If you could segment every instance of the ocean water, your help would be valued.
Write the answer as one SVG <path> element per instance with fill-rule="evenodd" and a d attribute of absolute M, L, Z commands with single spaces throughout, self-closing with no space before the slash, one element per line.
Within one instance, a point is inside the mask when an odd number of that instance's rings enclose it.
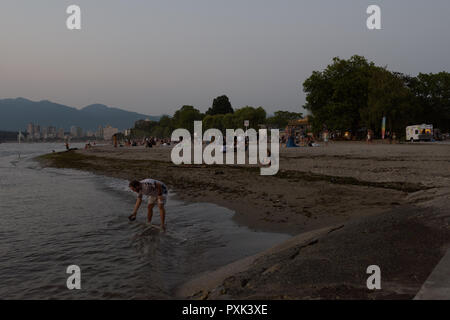
<path fill-rule="evenodd" d="M 32 159 L 41 154 L 65 149 L 63 144 L 0 144 L 0 299 L 159 299 L 172 298 L 175 287 L 199 274 L 261 251 L 289 238 L 283 234 L 257 232 L 236 224 L 232 219 L 233 211 L 209 203 L 186 203 L 176 200 L 176 195 L 169 193 L 166 220 L 169 228 L 165 234 L 146 228 L 146 207 L 142 206 L 136 222 L 129 222 L 127 218 L 132 211 L 136 196 L 128 190 L 126 181 L 74 170 L 42 168 Z M 69 265 L 78 265 L 81 270 L 81 290 L 69 290 L 65 284 L 70 275 L 65 272 Z M 153 215 L 154 223 L 159 224 L 159 213 L 156 208 Z"/>

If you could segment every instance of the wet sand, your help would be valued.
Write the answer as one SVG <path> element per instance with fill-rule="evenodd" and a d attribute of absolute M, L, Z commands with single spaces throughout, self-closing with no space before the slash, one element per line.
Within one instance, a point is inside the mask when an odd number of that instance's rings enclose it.
<path fill-rule="evenodd" d="M 331 299 L 348 298 L 413 298 L 445 252 L 450 240 L 449 218 L 450 188 L 450 144 L 368 144 L 355 142 L 341 142 L 315 148 L 280 149 L 280 172 L 275 176 L 260 176 L 257 168 L 242 166 L 173 165 L 170 160 L 170 148 L 162 147 L 147 149 L 140 147 L 115 149 L 109 146 L 50 155 L 41 158 L 45 165 L 63 168 L 74 168 L 126 179 L 156 178 L 166 182 L 183 200 L 209 202 L 229 208 L 236 212 L 235 220 L 257 230 L 284 232 L 297 236 L 279 247 L 200 277 L 179 288 L 179 297 L 204 298 L 288 298 L 292 299 L 323 298 Z M 367 290 L 365 269 L 372 264 L 381 265 L 383 289 L 375 292 Z"/>

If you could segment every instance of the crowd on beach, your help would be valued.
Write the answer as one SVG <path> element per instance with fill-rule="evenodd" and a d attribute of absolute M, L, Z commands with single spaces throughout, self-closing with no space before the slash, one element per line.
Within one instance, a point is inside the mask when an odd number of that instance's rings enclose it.
<path fill-rule="evenodd" d="M 328 146 L 328 142 L 332 140 L 335 141 L 350 141 L 352 140 L 365 141 L 368 143 L 373 143 L 375 139 L 375 135 L 374 131 L 370 129 L 366 131 L 366 135 L 364 136 L 360 134 L 358 136 L 352 135 L 348 132 L 343 133 L 325 130 L 318 135 L 318 136 L 311 133 L 307 133 L 304 131 L 292 132 L 288 132 L 280 137 L 280 144 L 283 145 L 288 146 L 289 139 L 291 139 L 295 146 L 310 147 L 315 147 L 319 146 L 318 141 Z M 386 131 L 383 141 L 390 144 L 399 142 L 398 138 L 395 133 L 391 133 L 390 131 Z"/>
<path fill-rule="evenodd" d="M 281 134 L 279 140 L 280 146 L 289 147 L 288 139 L 292 138 L 295 146 L 302 147 L 318 147 L 320 146 L 319 142 L 324 144 L 326 146 L 330 140 L 341 140 L 342 138 L 335 133 L 326 131 L 319 137 L 301 132 L 299 132 L 291 136 L 288 134 Z M 178 143 L 173 141 L 169 138 L 159 138 L 150 136 L 138 139 L 131 139 L 129 138 L 123 141 L 119 142 L 115 139 L 113 139 L 112 144 L 116 147 L 134 147 L 143 146 L 146 148 L 174 146 Z M 395 134 L 391 135 L 388 131 L 385 138 L 390 143 L 396 143 L 396 138 Z M 368 130 L 366 138 L 367 143 L 373 143 L 374 137 L 374 133 Z M 234 143 L 235 148 L 240 141 L 239 138 L 235 136 Z M 244 142 L 246 151 L 248 149 L 249 142 L 247 137 Z M 85 148 L 88 149 L 92 147 L 91 142 L 88 142 Z M 225 151 L 226 145 L 226 140 L 224 137 L 223 145 Z M 343 140 L 351 140 L 344 137 Z"/>
<path fill-rule="evenodd" d="M 369 144 L 374 143 L 375 139 L 379 139 L 373 130 L 368 130 L 363 133 L 358 133 L 358 135 L 353 135 L 349 132 L 335 132 L 324 129 L 318 136 L 304 130 L 294 130 L 286 129 L 280 133 L 279 143 L 281 147 L 312 147 L 327 146 L 330 141 L 349 141 L 353 140 L 364 141 Z M 152 136 L 140 138 L 127 138 L 119 140 L 117 136 L 114 136 L 112 140 L 112 145 L 115 147 L 133 147 L 144 146 L 145 148 L 162 147 L 168 147 L 176 145 L 179 142 L 171 141 L 170 137 L 160 138 Z M 395 144 L 400 142 L 395 132 L 386 131 L 384 136 L 383 143 Z M 96 143 L 88 141 L 85 146 L 85 149 L 89 149 L 96 145 Z M 240 137 L 235 137 L 234 142 L 235 149 L 240 141 Z M 245 148 L 247 151 L 249 143 L 248 138 L 245 138 Z M 223 149 L 225 151 L 227 144 L 226 139 L 224 136 Z M 66 142 L 66 148 L 69 150 L 68 142 Z M 208 144 L 213 141 L 205 142 L 203 143 Z M 227 146 L 231 147 L 232 145 Z"/>
<path fill-rule="evenodd" d="M 126 139 L 124 145 L 128 147 L 145 146 L 145 148 L 151 148 L 155 146 L 168 146 L 172 145 L 172 142 L 170 138 L 163 138 L 149 137 L 145 137 L 141 139 Z"/>

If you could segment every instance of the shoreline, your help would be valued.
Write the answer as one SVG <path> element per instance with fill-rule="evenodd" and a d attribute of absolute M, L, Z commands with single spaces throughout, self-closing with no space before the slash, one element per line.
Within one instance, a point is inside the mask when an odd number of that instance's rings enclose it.
<path fill-rule="evenodd" d="M 234 220 L 254 230 L 295 234 L 294 239 L 253 257 L 249 257 L 192 279 L 177 290 L 177 298 L 210 299 L 234 298 L 239 299 L 265 298 L 276 299 L 286 297 L 291 299 L 388 298 L 411 299 L 420 288 L 449 245 L 450 235 L 448 212 L 450 171 L 444 164 L 449 163 L 450 147 L 444 146 L 372 145 L 337 143 L 330 148 L 299 148 L 295 150 L 282 150 L 280 156 L 280 172 L 274 177 L 260 176 L 255 168 L 236 166 L 174 165 L 169 161 L 170 148 L 113 148 L 108 145 L 91 149 L 49 154 L 37 158 L 42 166 L 77 169 L 128 180 L 150 177 L 164 181 L 182 200 L 190 202 L 210 202 L 235 211 Z M 366 275 L 362 267 L 366 263 L 376 264 L 375 251 L 379 256 L 380 263 L 400 270 L 384 272 L 390 285 L 384 285 L 382 292 L 375 293 L 364 288 Z M 344 269 L 328 262 L 341 261 L 347 254 L 352 246 L 353 263 Z M 309 234 L 340 227 L 316 237 L 312 246 L 303 239 Z M 423 243 L 417 243 L 413 234 L 406 237 L 412 231 L 431 234 Z M 386 243 L 386 236 L 407 239 L 398 243 Z M 371 225 L 379 225 L 383 228 L 365 232 Z M 432 158 L 424 165 L 419 161 L 421 157 Z M 412 277 L 405 277 L 406 271 L 399 271 L 408 267 Z M 332 247 L 328 245 L 333 236 L 338 238 Z M 348 243 L 347 238 L 353 238 L 355 243 Z M 303 252 L 292 255 L 298 248 Z M 433 152 L 432 157 L 427 156 L 428 150 Z M 293 266 L 298 266 L 297 272 L 292 271 Z M 334 279 L 326 276 L 333 273 Z M 418 267 L 410 267 L 411 262 Z M 385 221 L 387 216 L 393 220 Z"/>

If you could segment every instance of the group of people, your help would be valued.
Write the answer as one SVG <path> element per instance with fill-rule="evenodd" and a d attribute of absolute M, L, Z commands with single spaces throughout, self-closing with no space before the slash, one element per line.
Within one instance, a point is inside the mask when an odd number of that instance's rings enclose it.
<path fill-rule="evenodd" d="M 317 146 L 316 140 L 314 136 L 308 135 L 303 132 L 291 132 L 291 133 L 284 135 L 280 137 L 280 144 L 284 144 L 288 145 L 290 138 L 296 146 L 307 146 L 311 147 Z M 330 140 L 339 139 L 345 139 L 350 140 L 354 138 L 351 133 L 347 132 L 342 136 L 334 132 L 330 132 L 326 130 L 321 133 L 319 140 L 324 142 L 326 146 Z M 385 140 L 389 141 L 389 143 L 394 143 L 397 138 L 395 132 L 391 133 L 390 131 L 387 131 L 384 137 Z M 375 135 L 373 130 L 367 130 L 366 139 L 367 143 L 372 143 Z M 364 136 L 358 135 L 359 139 L 363 138 Z"/>
<path fill-rule="evenodd" d="M 308 135 L 303 131 L 296 133 L 295 130 L 290 130 L 289 133 L 280 137 L 280 144 L 285 145 L 287 146 L 285 147 L 300 147 L 298 146 L 307 147 L 315 147 L 319 146 L 313 136 Z M 329 135 L 327 131 L 326 134 L 324 132 L 323 136 L 323 140 L 326 144 L 328 143 Z"/>
<path fill-rule="evenodd" d="M 391 133 L 392 132 L 388 131 L 385 134 L 384 139 L 388 141 L 392 144 L 392 143 L 396 143 L 397 139 L 395 132 Z M 374 138 L 374 134 L 373 130 L 369 129 L 367 132 L 366 140 L 368 144 L 370 144 L 372 143 Z"/>
<path fill-rule="evenodd" d="M 85 145 L 85 150 L 91 149 L 92 147 L 96 145 L 96 144 L 95 140 L 92 144 L 89 140 Z"/>
<path fill-rule="evenodd" d="M 126 140 L 125 145 L 129 147 L 144 146 L 147 148 L 151 148 L 154 146 L 170 146 L 172 141 L 168 138 L 167 138 L 146 137 L 141 140 L 129 139 Z"/>

